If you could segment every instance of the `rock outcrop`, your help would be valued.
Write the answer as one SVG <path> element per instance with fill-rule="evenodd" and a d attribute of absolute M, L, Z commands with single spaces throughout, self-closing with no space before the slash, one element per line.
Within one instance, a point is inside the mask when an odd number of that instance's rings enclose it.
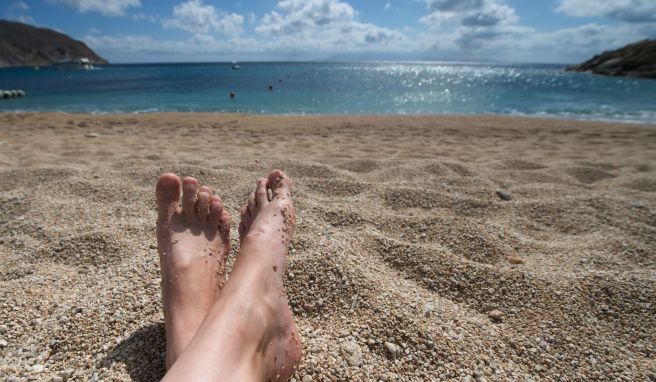
<path fill-rule="evenodd" d="M 646 40 L 631 44 L 619 49 L 602 53 L 581 64 L 567 68 L 567 70 L 578 71 L 588 71 L 597 74 L 613 76 L 624 76 L 648 78 L 656 79 L 656 40 Z"/>
<path fill-rule="evenodd" d="M 106 60 L 99 56 L 81 41 L 77 41 L 66 35 L 49 29 L 36 27 L 16 22 L 0 20 L 0 67 L 31 66 L 44 66 L 51 65 L 60 60 L 67 59 L 75 61 L 81 58 L 88 58 L 92 64 L 107 64 Z"/>

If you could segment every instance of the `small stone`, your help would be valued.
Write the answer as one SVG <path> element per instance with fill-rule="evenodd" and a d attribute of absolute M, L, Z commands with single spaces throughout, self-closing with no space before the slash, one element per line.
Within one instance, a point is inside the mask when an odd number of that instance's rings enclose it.
<path fill-rule="evenodd" d="M 347 341 L 341 344 L 341 353 L 342 355 L 350 366 L 358 366 L 362 364 L 362 352 L 359 345 L 353 341 Z"/>
<path fill-rule="evenodd" d="M 3 324 L 4 325 L 0 325 L 0 334 L 3 334 L 7 332 L 8 330 L 8 326 Z"/>
<path fill-rule="evenodd" d="M 61 377 L 65 382 L 67 380 L 73 375 L 74 371 L 73 369 L 65 369 L 67 370 L 59 371 L 57 374 L 57 376 Z"/>
<path fill-rule="evenodd" d="M 385 342 L 384 345 L 387 351 L 390 355 L 395 356 L 397 353 L 399 349 L 398 349 L 397 345 L 394 344 L 389 342 Z"/>
<path fill-rule="evenodd" d="M 0 349 L 5 348 L 8 344 L 6 340 L 2 339 L 0 339 Z"/>
<path fill-rule="evenodd" d="M 100 134 L 96 133 L 88 133 L 84 135 L 86 136 L 84 137 L 95 138 L 100 137 Z"/>
<path fill-rule="evenodd" d="M 433 311 L 433 306 L 429 304 L 426 304 L 424 308 L 424 316 L 428 319 Z"/>
<path fill-rule="evenodd" d="M 58 376 L 54 376 L 53 378 L 52 376 L 51 382 L 62 382 L 64 381 L 62 377 Z"/>
<path fill-rule="evenodd" d="M 507 259 L 509 263 L 518 265 L 523 264 L 525 264 L 525 260 L 519 257 L 515 256 L 508 256 Z"/>
<path fill-rule="evenodd" d="M 302 378 L 302 382 L 312 382 L 312 377 L 310 375 L 306 375 Z"/>
<path fill-rule="evenodd" d="M 506 201 L 510 201 L 512 198 L 511 193 L 505 190 L 501 189 L 497 189 L 496 192 L 497 196 L 503 200 Z"/>
<path fill-rule="evenodd" d="M 40 364 L 36 364 L 32 366 L 32 371 L 36 373 L 40 373 L 44 371 L 44 366 Z"/>
<path fill-rule="evenodd" d="M 489 312 L 488 313 L 488 317 L 494 321 L 500 321 L 502 320 L 503 312 L 499 310 L 496 309 Z"/>

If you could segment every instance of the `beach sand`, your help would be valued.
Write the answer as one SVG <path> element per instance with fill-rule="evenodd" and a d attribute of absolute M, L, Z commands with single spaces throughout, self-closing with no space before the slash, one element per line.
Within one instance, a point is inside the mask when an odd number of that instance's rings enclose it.
<path fill-rule="evenodd" d="M 163 375 L 164 345 L 158 256 L 156 251 L 154 184 L 163 171 L 194 177 L 217 190 L 233 217 L 233 260 L 238 246 L 238 212 L 258 178 L 279 167 L 294 180 L 298 221 L 284 284 L 302 336 L 304 358 L 295 375 L 296 381 L 493 381 L 656 380 L 656 126 L 500 117 L 382 117 L 330 116 L 304 117 L 192 114 L 160 114 L 101 116 L 44 113 L 0 114 L 0 380 L 116 380 L 155 381 Z M 504 202 L 495 191 L 509 191 L 512 200 Z"/>

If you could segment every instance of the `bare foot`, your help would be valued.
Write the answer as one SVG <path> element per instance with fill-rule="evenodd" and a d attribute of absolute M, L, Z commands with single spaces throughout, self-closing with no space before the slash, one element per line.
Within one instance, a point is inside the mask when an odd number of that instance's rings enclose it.
<path fill-rule="evenodd" d="M 209 310 L 217 299 L 225 280 L 225 263 L 230 247 L 229 235 L 230 225 L 230 215 L 223 210 L 223 204 L 219 197 L 212 194 L 212 190 L 205 186 L 199 187 L 196 179 L 187 176 L 182 183 L 182 209 L 179 205 L 181 182 L 176 175 L 169 173 L 161 175 L 156 187 L 156 194 L 158 210 L 157 237 L 161 269 L 163 300 L 167 343 L 166 358 L 167 370 L 188 345 Z"/>
<path fill-rule="evenodd" d="M 268 177 L 257 180 L 257 190 L 249 195 L 248 204 L 241 210 L 241 222 L 239 228 L 241 247 L 231 278 L 247 280 L 252 287 L 253 298 L 268 307 L 263 327 L 253 329 L 262 335 L 261 340 L 266 345 L 258 350 L 263 358 L 264 380 L 285 381 L 289 379 L 301 357 L 301 346 L 297 328 L 282 288 L 288 250 L 295 225 L 296 214 L 292 201 L 290 181 L 284 173 L 276 169 Z"/>

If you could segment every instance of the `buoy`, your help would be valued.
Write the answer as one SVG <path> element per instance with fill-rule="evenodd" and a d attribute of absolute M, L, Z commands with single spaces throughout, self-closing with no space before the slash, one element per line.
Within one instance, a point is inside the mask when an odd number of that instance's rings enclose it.
<path fill-rule="evenodd" d="M 0 99 L 8 99 L 12 98 L 23 97 L 26 93 L 22 90 L 0 90 Z"/>
<path fill-rule="evenodd" d="M 235 98 L 236 94 L 235 93 L 231 91 L 229 94 L 230 98 Z"/>
<path fill-rule="evenodd" d="M 269 90 L 273 90 L 273 86 L 271 85 L 269 85 L 268 88 Z"/>

